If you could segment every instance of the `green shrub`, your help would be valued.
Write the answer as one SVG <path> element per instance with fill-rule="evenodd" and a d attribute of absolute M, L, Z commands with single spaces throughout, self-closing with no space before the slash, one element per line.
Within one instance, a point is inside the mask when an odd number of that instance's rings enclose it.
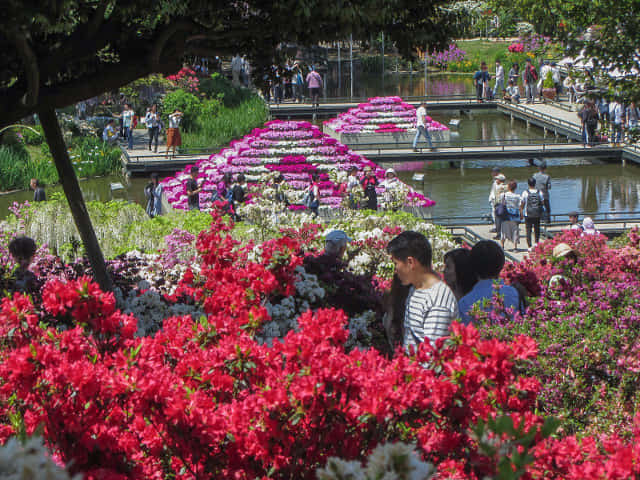
<path fill-rule="evenodd" d="M 209 77 L 200 80 L 199 91 L 205 95 L 208 99 L 219 99 L 223 101 L 224 106 L 230 108 L 238 106 L 252 97 L 253 93 L 248 89 L 233 86 L 227 79 L 218 73 L 215 73 Z"/>
<path fill-rule="evenodd" d="M 194 95 L 181 89 L 166 94 L 162 101 L 163 116 L 165 119 L 165 123 L 168 123 L 167 117 L 176 109 L 184 113 L 181 125 L 185 132 L 191 130 L 194 126 L 196 121 L 202 110 L 202 103 L 200 99 Z"/>

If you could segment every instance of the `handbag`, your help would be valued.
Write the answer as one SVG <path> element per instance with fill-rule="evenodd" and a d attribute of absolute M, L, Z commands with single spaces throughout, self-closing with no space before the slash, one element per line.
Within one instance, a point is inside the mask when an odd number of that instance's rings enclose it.
<path fill-rule="evenodd" d="M 509 214 L 507 210 L 506 205 L 503 203 L 499 203 L 495 208 L 495 213 L 496 217 L 502 219 L 500 220 L 505 220 L 508 218 Z"/>

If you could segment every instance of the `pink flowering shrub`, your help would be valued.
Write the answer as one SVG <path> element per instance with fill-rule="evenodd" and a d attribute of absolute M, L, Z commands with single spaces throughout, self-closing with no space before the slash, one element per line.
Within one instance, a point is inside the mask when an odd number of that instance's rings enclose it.
<path fill-rule="evenodd" d="M 333 182 L 327 174 L 332 170 L 341 170 L 345 171 L 354 166 L 361 170 L 366 166 L 372 167 L 380 180 L 384 179 L 384 170 L 331 137 L 322 133 L 317 127 L 308 122 L 281 121 L 276 120 L 265 123 L 264 128 L 257 128 L 241 139 L 231 142 L 230 146 L 206 159 L 199 160 L 196 164 L 199 168 L 199 181 L 203 184 L 204 190 L 200 195 L 201 207 L 210 208 L 212 193 L 226 172 L 235 176 L 240 173 L 244 173 L 250 185 L 258 181 L 263 174 L 275 171 L 282 173 L 291 190 L 302 192 L 309 187 L 311 173 L 318 173 L 320 181 L 320 204 L 329 207 L 339 207 L 343 198 L 343 189 L 341 185 Z M 162 182 L 168 200 L 176 209 L 187 209 L 186 183 L 191 165 L 172 177 L 167 178 Z M 431 206 L 436 203 L 410 188 L 410 204 L 425 207 Z M 303 208 L 293 202 L 292 209 Z M 390 123 L 383 128 L 395 128 Z M 384 189 L 379 186 L 379 194 Z"/>
<path fill-rule="evenodd" d="M 369 99 L 367 103 L 362 103 L 333 119 L 323 122 L 326 126 L 336 132 L 343 133 L 387 133 L 415 131 L 416 125 L 416 108 L 405 102 L 399 97 L 375 97 Z M 448 127 L 434 120 L 428 116 L 426 120 L 428 130 L 432 132 L 447 131 Z"/>

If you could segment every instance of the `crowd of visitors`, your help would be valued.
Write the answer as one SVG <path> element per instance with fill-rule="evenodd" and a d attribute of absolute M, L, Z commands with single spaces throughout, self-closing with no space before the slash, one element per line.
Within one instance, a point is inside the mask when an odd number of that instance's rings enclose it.
<path fill-rule="evenodd" d="M 640 138 L 640 109 L 634 101 L 625 104 L 619 96 L 608 97 L 604 96 L 596 100 L 586 99 L 582 108 L 578 113 L 582 127 L 583 143 L 588 146 L 593 146 L 597 143 L 609 142 L 615 146 L 620 145 L 624 142 L 633 143 Z"/>
<path fill-rule="evenodd" d="M 285 99 L 289 99 L 299 103 L 303 102 L 305 98 L 305 87 L 307 88 L 308 97 L 313 105 L 318 106 L 320 97 L 324 88 L 324 81 L 322 76 L 316 69 L 314 65 L 306 66 L 297 61 L 287 61 L 283 65 L 273 64 L 268 72 L 263 76 L 264 84 L 263 95 L 268 102 L 272 100 L 277 104 L 282 103 Z"/>

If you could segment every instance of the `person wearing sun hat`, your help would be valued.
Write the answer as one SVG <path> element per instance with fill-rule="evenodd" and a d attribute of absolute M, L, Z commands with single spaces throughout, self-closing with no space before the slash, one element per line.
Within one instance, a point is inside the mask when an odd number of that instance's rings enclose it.
<path fill-rule="evenodd" d="M 385 208 L 393 208 L 389 205 L 393 202 L 393 190 L 399 188 L 400 182 L 394 169 L 389 167 L 385 172 L 385 179 L 381 183 L 385 190 L 384 189 L 383 199 Z"/>
<path fill-rule="evenodd" d="M 565 269 L 564 273 L 556 274 L 551 277 L 549 281 L 549 288 L 556 289 L 563 285 L 567 286 L 571 285 L 571 281 L 570 274 L 573 267 L 578 261 L 578 253 L 571 246 L 566 243 L 559 243 L 553 248 L 552 256 L 556 265 Z"/>
<path fill-rule="evenodd" d="M 593 219 L 590 217 L 585 217 L 583 221 L 582 226 L 583 231 L 582 235 L 595 235 L 600 233 L 596 228 Z"/>
<path fill-rule="evenodd" d="M 493 239 L 496 240 L 500 239 L 501 237 L 502 218 L 500 218 L 495 214 L 495 210 L 498 205 L 506 192 L 508 191 L 507 184 L 505 183 L 506 179 L 505 174 L 499 173 L 495 178 L 495 187 L 494 192 L 495 196 L 494 205 L 494 214 L 495 222 L 496 234 Z"/>

